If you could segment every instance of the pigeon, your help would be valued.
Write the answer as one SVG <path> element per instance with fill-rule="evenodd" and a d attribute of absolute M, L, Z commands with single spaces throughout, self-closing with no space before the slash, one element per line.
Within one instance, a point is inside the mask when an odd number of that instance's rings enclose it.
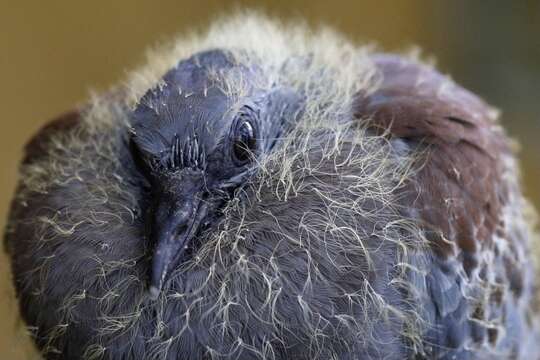
<path fill-rule="evenodd" d="M 498 111 L 414 55 L 382 53 L 354 43 L 331 29 L 284 23 L 259 15 L 245 13 L 215 21 L 206 31 L 172 40 L 148 53 L 148 62 L 128 75 L 124 82 L 47 124 L 27 145 L 5 235 L 21 315 L 44 359 L 487 359 L 533 359 L 540 355 L 540 342 L 535 259 L 535 213 L 522 194 L 515 148 L 498 121 Z"/>

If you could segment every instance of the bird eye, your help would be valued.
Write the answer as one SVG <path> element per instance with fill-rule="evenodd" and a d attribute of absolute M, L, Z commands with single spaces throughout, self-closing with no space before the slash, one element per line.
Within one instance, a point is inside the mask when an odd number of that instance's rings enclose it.
<path fill-rule="evenodd" d="M 257 144 L 255 128 L 252 122 L 245 116 L 240 116 L 237 121 L 233 132 L 232 147 L 232 154 L 233 158 L 239 165 L 243 165 L 252 159 L 253 154 L 256 152 Z"/>

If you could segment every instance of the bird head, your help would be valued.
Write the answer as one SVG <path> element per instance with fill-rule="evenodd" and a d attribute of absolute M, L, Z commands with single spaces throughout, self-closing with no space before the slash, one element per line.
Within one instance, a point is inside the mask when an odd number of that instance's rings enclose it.
<path fill-rule="evenodd" d="M 220 216 L 220 210 L 234 194 L 256 170 L 263 157 L 271 151 L 278 141 L 297 119 L 302 109 L 302 96 L 291 88 L 270 84 L 263 78 L 262 71 L 254 65 L 249 67 L 238 63 L 225 51 L 212 50 L 197 54 L 181 62 L 164 76 L 157 86 L 148 91 L 140 100 L 131 115 L 132 133 L 132 149 L 147 180 L 152 203 L 149 208 L 148 225 L 154 248 L 150 276 L 150 296 L 156 298 L 171 271 L 184 259 L 190 256 L 190 250 L 196 246 L 198 233 L 210 227 Z M 228 92 L 228 81 L 241 79 L 241 85 Z"/>

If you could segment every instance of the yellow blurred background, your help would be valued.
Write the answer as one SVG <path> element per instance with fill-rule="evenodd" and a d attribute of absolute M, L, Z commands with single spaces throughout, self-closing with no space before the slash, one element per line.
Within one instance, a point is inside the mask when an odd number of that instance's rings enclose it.
<path fill-rule="evenodd" d="M 0 230 L 4 227 L 8 206 L 16 181 L 22 146 L 36 130 L 48 120 L 84 101 L 90 90 L 103 90 L 123 78 L 125 71 L 142 62 L 145 48 L 195 27 L 201 29 L 217 15 L 239 8 L 261 9 L 279 18 L 305 18 L 312 24 L 324 23 L 333 26 L 359 43 L 374 42 L 386 51 L 404 51 L 415 45 L 421 47 L 425 55 L 434 56 L 440 69 L 503 110 L 503 122 L 512 136 L 518 139 L 522 145 L 521 156 L 527 193 L 540 208 L 540 90 L 540 1 L 534 0 L 483 2 L 463 0 L 446 1 L 414 0 L 357 1 L 293 0 L 239 1 L 232 3 L 217 0 L 151 1 L 125 0 L 101 1 L 16 1 L 0 0 L 0 9 L 0 142 Z M 0 261 L 0 359 L 36 359 L 16 317 L 16 307 L 10 287 L 7 259 L 2 254 Z"/>

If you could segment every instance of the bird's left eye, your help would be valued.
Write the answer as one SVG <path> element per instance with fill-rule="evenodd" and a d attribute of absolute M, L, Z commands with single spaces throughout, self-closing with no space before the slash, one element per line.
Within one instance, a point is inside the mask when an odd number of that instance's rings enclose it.
<path fill-rule="evenodd" d="M 251 160 L 257 149 L 257 144 L 255 127 L 248 117 L 244 116 L 240 116 L 237 120 L 233 133 L 232 146 L 232 154 L 233 158 L 237 164 L 242 165 L 246 164 L 247 162 Z"/>

